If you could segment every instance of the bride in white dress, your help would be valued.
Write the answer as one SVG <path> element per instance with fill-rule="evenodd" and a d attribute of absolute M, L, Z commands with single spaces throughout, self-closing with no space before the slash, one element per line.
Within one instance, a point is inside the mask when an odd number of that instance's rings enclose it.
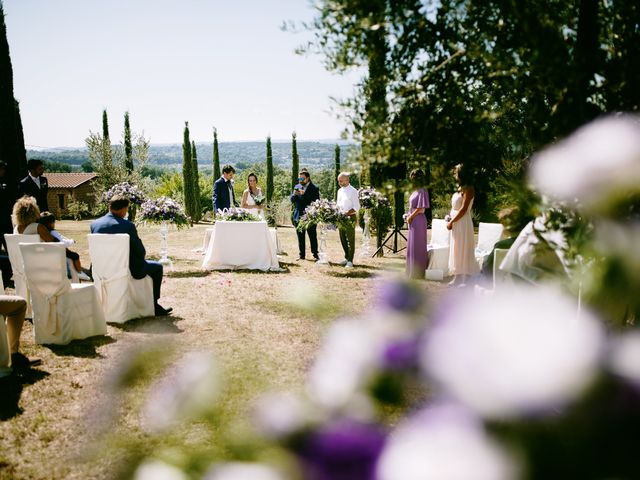
<path fill-rule="evenodd" d="M 248 188 L 244 190 L 242 198 L 241 207 L 249 210 L 264 220 L 265 219 L 264 210 L 264 199 L 260 205 L 257 204 L 255 199 L 258 198 L 263 197 L 262 190 L 257 185 L 258 180 L 256 175 L 254 173 L 250 173 L 247 180 L 248 184 Z"/>

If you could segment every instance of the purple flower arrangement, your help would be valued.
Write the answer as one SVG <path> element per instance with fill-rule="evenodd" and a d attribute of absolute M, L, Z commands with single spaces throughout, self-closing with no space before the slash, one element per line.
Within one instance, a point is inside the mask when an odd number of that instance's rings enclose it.
<path fill-rule="evenodd" d="M 191 220 L 185 213 L 181 205 L 174 200 L 168 197 L 162 196 L 155 200 L 147 200 L 141 205 L 138 219 L 144 223 L 158 223 L 167 222 L 175 224 L 179 228 L 191 225 Z"/>
<path fill-rule="evenodd" d="M 247 209 L 240 208 L 234 207 L 226 208 L 222 210 L 218 209 L 216 216 L 216 220 L 229 221 L 243 222 L 252 221 L 261 221 L 262 219 Z"/>
<path fill-rule="evenodd" d="M 115 185 L 102 195 L 102 202 L 108 203 L 114 195 L 120 195 L 128 198 L 131 203 L 140 206 L 147 200 L 145 193 L 138 187 L 127 182 L 123 182 Z"/>
<path fill-rule="evenodd" d="M 389 200 L 382 194 L 373 188 L 371 187 L 364 187 L 359 189 L 358 193 L 359 195 L 359 200 L 361 208 L 366 209 L 373 209 L 381 206 L 386 207 L 390 206 Z"/>
<path fill-rule="evenodd" d="M 305 210 L 303 215 L 300 219 L 297 227 L 301 232 L 311 226 L 321 223 L 328 225 L 335 225 L 337 228 L 349 222 L 349 218 L 340 211 L 335 202 L 327 199 L 320 199 L 311 203 Z"/>

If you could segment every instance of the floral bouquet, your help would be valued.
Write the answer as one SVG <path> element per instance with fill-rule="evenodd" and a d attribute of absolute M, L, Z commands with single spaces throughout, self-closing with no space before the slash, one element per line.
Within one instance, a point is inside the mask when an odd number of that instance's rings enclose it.
<path fill-rule="evenodd" d="M 260 194 L 254 195 L 253 194 L 251 195 L 256 205 L 261 205 L 265 202 L 266 198 L 264 195 Z"/>
<path fill-rule="evenodd" d="M 216 216 L 217 220 L 230 221 L 236 221 L 240 222 L 247 221 L 261 221 L 262 219 L 247 209 L 233 207 L 231 208 L 226 208 L 222 210 L 218 209 Z"/>
<path fill-rule="evenodd" d="M 311 203 L 305 210 L 303 215 L 300 219 L 297 228 L 300 232 L 311 226 L 321 223 L 338 227 L 345 225 L 349 222 L 349 217 L 345 215 L 341 212 L 334 201 L 324 199 L 320 199 Z"/>
<path fill-rule="evenodd" d="M 383 195 L 372 187 L 364 187 L 358 190 L 360 206 L 364 209 L 373 209 L 382 206 L 386 207 L 390 205 L 389 200 Z"/>
<path fill-rule="evenodd" d="M 106 192 L 102 196 L 102 202 L 108 203 L 114 195 L 120 195 L 128 198 L 131 203 L 135 205 L 141 205 L 148 200 L 144 192 L 138 187 L 127 182 L 123 182 L 114 185 Z"/>
<path fill-rule="evenodd" d="M 179 228 L 190 225 L 191 220 L 185 213 L 181 205 L 169 197 L 162 196 L 155 200 L 146 200 L 141 206 L 139 220 L 145 223 L 156 223 L 169 222 L 174 224 Z"/>

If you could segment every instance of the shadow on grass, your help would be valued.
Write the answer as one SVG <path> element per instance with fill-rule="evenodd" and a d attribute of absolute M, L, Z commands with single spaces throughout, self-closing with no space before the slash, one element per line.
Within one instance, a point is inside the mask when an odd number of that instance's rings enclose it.
<path fill-rule="evenodd" d="M 178 316 L 161 316 L 159 317 L 147 317 L 130 320 L 123 324 L 110 323 L 110 325 L 123 331 L 139 333 L 168 334 L 175 334 L 183 332 L 175 323 L 184 319 Z"/>
<path fill-rule="evenodd" d="M 171 278 L 193 278 L 204 277 L 208 276 L 213 272 L 199 269 L 195 270 L 177 271 L 171 272 L 167 272 L 166 277 Z"/>
<path fill-rule="evenodd" d="M 327 271 L 327 275 L 338 278 L 369 278 L 375 276 L 374 273 L 357 269 L 357 270 L 350 269 L 348 270 L 344 269 L 339 271 L 333 270 Z"/>
<path fill-rule="evenodd" d="M 19 405 L 20 398 L 25 385 L 31 385 L 49 376 L 49 372 L 35 369 L 30 369 L 17 373 L 14 371 L 11 375 L 0 379 L 0 415 L 0 421 L 5 421 L 23 413 L 23 409 Z"/>
<path fill-rule="evenodd" d="M 110 344 L 117 341 L 108 335 L 101 335 L 85 339 L 75 340 L 66 345 L 44 345 L 45 347 L 50 349 L 56 356 L 72 356 L 86 358 L 103 358 L 103 355 L 97 352 L 97 347 Z"/>

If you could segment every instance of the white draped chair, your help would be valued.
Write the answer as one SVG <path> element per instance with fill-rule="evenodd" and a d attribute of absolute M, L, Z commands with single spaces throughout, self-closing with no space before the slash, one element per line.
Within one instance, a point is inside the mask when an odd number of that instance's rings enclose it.
<path fill-rule="evenodd" d="M 72 284 L 67 277 L 65 245 L 57 243 L 20 243 L 20 249 L 23 258 L 26 281 L 31 294 L 35 342 L 39 344 L 59 344 L 64 345 L 75 339 L 82 339 L 97 335 L 103 335 L 108 331 L 95 286 L 91 284 Z"/>
<path fill-rule="evenodd" d="M 437 219 L 435 217 L 432 221 L 431 238 L 428 244 L 429 259 L 428 270 L 439 270 L 446 276 L 448 271 L 450 236 L 450 232 L 446 227 L 447 222 L 442 219 Z M 426 276 L 429 276 L 428 271 Z"/>
<path fill-rule="evenodd" d="M 513 282 L 512 278 L 510 273 L 506 271 L 501 269 L 500 267 L 509 250 L 510 249 L 506 249 L 494 248 L 493 273 L 493 289 L 499 288 L 507 284 L 512 284 Z"/>
<path fill-rule="evenodd" d="M 492 253 L 495 245 L 501 238 L 505 227 L 499 223 L 488 223 L 480 222 L 478 232 L 478 236 L 477 245 L 475 249 L 475 257 L 481 268 L 485 258 Z"/>
<path fill-rule="evenodd" d="M 89 249 L 92 265 L 92 273 L 99 295 L 106 320 L 111 323 L 123 323 L 130 319 L 154 316 L 153 284 L 151 278 L 147 276 L 141 279 L 135 279 L 131 276 L 129 268 L 129 234 L 88 234 Z"/>
<path fill-rule="evenodd" d="M 27 284 L 25 276 L 22 254 L 19 245 L 21 243 L 36 243 L 41 241 L 39 234 L 23 235 L 25 234 L 4 234 L 7 247 L 7 251 L 12 269 L 16 295 L 25 299 L 27 303 L 26 318 L 32 318 L 32 310 L 29 290 Z"/>

